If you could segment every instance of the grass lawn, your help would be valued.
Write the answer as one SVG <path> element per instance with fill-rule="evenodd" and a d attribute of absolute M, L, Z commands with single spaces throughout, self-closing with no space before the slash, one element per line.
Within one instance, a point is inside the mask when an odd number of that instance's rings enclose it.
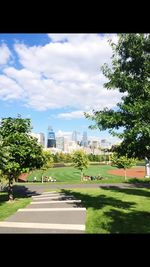
<path fill-rule="evenodd" d="M 123 176 L 113 175 L 114 174 L 109 174 L 108 171 L 111 170 L 118 169 L 115 167 L 113 167 L 109 165 L 90 165 L 89 168 L 84 171 L 85 175 L 97 176 L 99 175 L 103 177 L 105 179 L 101 180 L 86 181 L 82 182 L 83 183 L 87 184 L 88 183 L 100 183 L 98 184 L 105 183 L 124 183 L 125 181 Z M 44 172 L 44 176 L 51 176 L 55 178 L 58 181 L 53 184 L 62 183 L 67 183 L 72 184 L 77 183 L 81 183 L 80 177 L 80 171 L 76 169 L 73 167 L 58 167 L 56 168 L 51 168 Z M 33 171 L 28 177 L 28 182 L 32 182 L 34 177 L 35 175 L 37 179 L 37 181 L 41 181 L 42 171 L 38 170 L 37 171 Z M 128 178 L 127 182 L 130 183 L 149 183 L 150 185 L 150 179 L 145 178 Z M 38 184 L 40 183 L 36 183 L 34 184 Z"/>
<path fill-rule="evenodd" d="M 57 182 L 74 183 L 80 183 L 80 171 L 76 169 L 73 167 L 60 167 L 56 168 L 51 168 L 47 170 L 49 171 L 44 172 L 44 175 L 47 176 L 51 176 L 55 178 L 56 178 Z M 113 174 L 108 174 L 107 171 L 112 169 L 116 169 L 117 168 L 107 165 L 92 165 L 94 166 L 89 166 L 89 168 L 84 171 L 85 175 L 89 175 L 94 176 L 100 175 L 104 177 L 105 179 L 98 181 L 88 181 L 88 183 L 115 183 L 124 182 L 124 177 L 112 175 Z M 33 181 L 34 176 L 36 176 L 37 180 L 41 181 L 41 179 L 42 171 L 38 170 L 39 171 L 35 171 L 28 176 L 28 181 Z"/>
<path fill-rule="evenodd" d="M 4 220 L 5 219 L 16 212 L 18 209 L 23 208 L 30 203 L 31 199 L 32 198 L 24 198 L 18 195 L 18 196 L 14 194 L 15 195 L 15 199 L 11 202 L 8 201 L 8 193 L 4 192 L 0 192 L 0 221 Z"/>
<path fill-rule="evenodd" d="M 87 211 L 86 228 L 86 233 L 150 233 L 150 189 L 130 189 L 106 188 L 104 189 L 83 189 L 61 190 L 64 192 L 74 195 L 77 199 L 81 199 L 84 207 L 86 207 Z"/>

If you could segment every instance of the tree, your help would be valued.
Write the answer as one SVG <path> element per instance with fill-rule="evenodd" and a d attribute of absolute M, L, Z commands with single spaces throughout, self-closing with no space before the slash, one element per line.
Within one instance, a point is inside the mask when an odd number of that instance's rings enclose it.
<path fill-rule="evenodd" d="M 83 170 L 87 168 L 88 166 L 88 162 L 89 164 L 88 158 L 84 151 L 82 150 L 77 150 L 73 153 L 72 158 L 72 159 L 74 163 L 74 167 L 80 170 L 81 172 L 81 182 L 83 179 Z"/>
<path fill-rule="evenodd" d="M 8 176 L 9 182 L 9 199 L 12 200 L 13 198 L 13 180 L 17 178 L 22 172 L 27 172 L 33 169 L 42 167 L 44 163 L 44 160 L 42 152 L 42 146 L 38 145 L 37 140 L 29 135 L 31 128 L 31 123 L 30 119 L 23 119 L 19 114 L 17 118 L 2 118 L 0 128 L 0 135 L 2 139 L 3 145 L 2 143 L 3 149 L 6 147 L 8 148 L 9 158 L 7 155 L 7 160 L 5 160 L 5 164 L 1 164 L 0 168 L 3 174 Z"/>
<path fill-rule="evenodd" d="M 118 153 L 113 153 L 115 154 L 112 154 L 110 158 L 111 158 L 112 165 L 117 167 L 118 168 L 122 168 L 124 169 L 124 173 L 125 181 L 127 180 L 126 169 L 128 169 L 135 165 L 136 164 L 136 160 L 133 158 L 129 158 L 126 156 L 120 156 L 120 157 L 116 154 Z"/>
<path fill-rule="evenodd" d="M 94 110 L 92 115 L 85 113 L 86 118 L 93 120 L 96 123 L 89 128 L 98 128 L 101 130 L 99 131 L 108 129 L 109 133 L 122 139 L 121 144 L 115 149 L 119 155 L 126 155 L 129 157 L 139 158 L 140 159 L 145 157 L 150 158 L 150 34 L 118 34 L 119 39 L 117 44 L 113 44 L 111 40 L 110 44 L 113 50 L 112 61 L 112 69 L 110 69 L 106 63 L 102 67 L 102 71 L 108 80 L 104 85 L 107 89 L 118 89 L 120 93 L 125 93 L 121 102 L 117 104 L 117 108 L 116 110 L 105 108 L 99 111 Z M 121 126 L 122 132 L 118 132 Z"/>
<path fill-rule="evenodd" d="M 50 151 L 43 151 L 44 164 L 43 165 L 41 169 L 43 170 L 42 175 L 42 184 L 43 182 L 43 175 L 45 171 L 49 168 L 53 167 L 53 161 L 54 163 L 53 156 Z"/>
<path fill-rule="evenodd" d="M 10 157 L 9 149 L 8 145 L 7 147 L 3 145 L 3 141 L 1 135 L 0 138 L 0 182 L 2 187 L 2 182 L 4 179 L 4 175 L 2 171 L 7 165 Z"/>

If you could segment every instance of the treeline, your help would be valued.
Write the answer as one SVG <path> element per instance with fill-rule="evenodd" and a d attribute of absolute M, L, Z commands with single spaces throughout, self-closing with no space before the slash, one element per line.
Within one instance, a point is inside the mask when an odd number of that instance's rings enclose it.
<path fill-rule="evenodd" d="M 57 152 L 58 153 L 54 154 L 51 155 L 53 159 L 53 163 L 71 163 L 72 161 L 72 154 L 67 153 Z M 98 162 L 109 161 L 109 155 L 100 155 L 88 154 L 90 155 L 86 155 L 88 156 L 88 160 L 91 162 Z"/>

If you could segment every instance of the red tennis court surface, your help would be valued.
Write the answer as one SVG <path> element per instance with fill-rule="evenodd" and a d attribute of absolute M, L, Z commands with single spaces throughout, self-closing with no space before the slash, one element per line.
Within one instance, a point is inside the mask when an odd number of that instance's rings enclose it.
<path fill-rule="evenodd" d="M 127 170 L 127 177 L 138 178 L 144 178 L 145 174 L 145 168 L 143 167 L 136 167 L 138 168 L 128 169 Z M 108 173 L 111 174 L 120 176 L 124 176 L 124 169 L 117 169 L 115 170 L 109 170 Z"/>

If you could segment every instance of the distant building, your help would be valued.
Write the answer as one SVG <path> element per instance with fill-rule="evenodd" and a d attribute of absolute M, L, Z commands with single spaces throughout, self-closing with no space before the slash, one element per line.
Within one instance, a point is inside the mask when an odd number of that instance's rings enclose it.
<path fill-rule="evenodd" d="M 40 143 L 44 148 L 45 146 L 45 137 L 44 133 L 39 133 L 40 137 Z"/>
<path fill-rule="evenodd" d="M 81 146 L 85 147 L 89 146 L 88 145 L 87 132 L 83 132 L 83 136 L 81 142 Z"/>
<path fill-rule="evenodd" d="M 52 147 L 56 148 L 56 143 L 55 134 L 51 126 L 49 126 L 48 129 L 48 133 L 47 144 L 47 148 L 51 148 Z"/>
<path fill-rule="evenodd" d="M 64 152 L 67 153 L 71 153 L 76 150 L 80 148 L 82 148 L 74 141 L 72 141 L 66 138 L 64 138 Z"/>
<path fill-rule="evenodd" d="M 37 142 L 43 146 L 44 148 L 45 146 L 45 137 L 44 133 L 32 133 L 34 132 L 30 133 L 31 136 L 37 139 Z"/>
<path fill-rule="evenodd" d="M 103 139 L 101 141 L 101 148 L 103 149 L 107 148 L 105 149 L 109 149 L 111 147 L 111 143 L 109 142 L 107 141 L 109 140 Z"/>
<path fill-rule="evenodd" d="M 73 131 L 72 136 L 72 141 L 75 141 L 77 144 L 77 136 L 78 132 L 77 131 Z"/>
<path fill-rule="evenodd" d="M 64 137 L 63 136 L 61 137 L 56 137 L 56 148 L 60 149 L 60 150 L 64 151 Z"/>

